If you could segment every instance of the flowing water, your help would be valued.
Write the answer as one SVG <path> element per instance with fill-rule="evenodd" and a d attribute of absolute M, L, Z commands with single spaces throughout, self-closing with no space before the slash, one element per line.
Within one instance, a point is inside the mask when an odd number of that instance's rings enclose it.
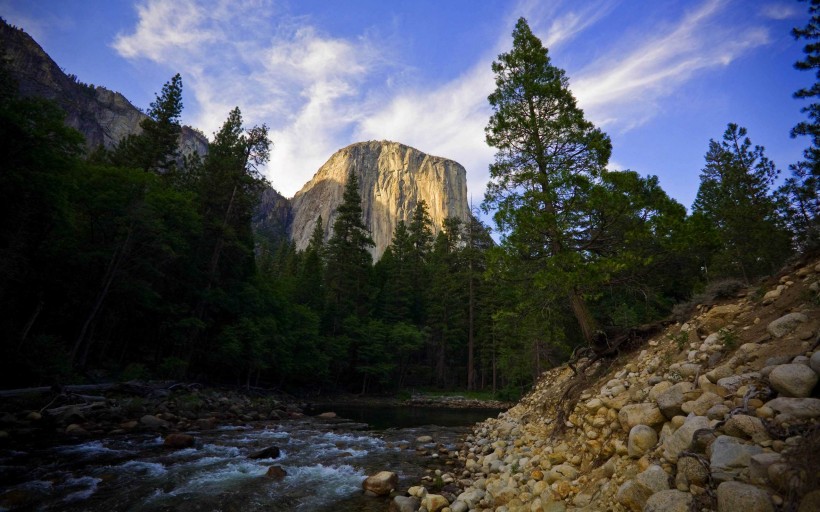
<path fill-rule="evenodd" d="M 372 408 L 336 407 L 337 411 L 357 422 L 313 418 L 222 427 L 208 432 L 196 432 L 197 445 L 193 448 L 172 451 L 163 447 L 163 438 L 155 434 L 136 434 L 41 448 L 14 447 L 0 451 L 0 510 L 99 511 L 382 511 L 387 510 L 388 499 L 363 496 L 361 485 L 366 476 L 382 470 L 395 471 L 399 476 L 399 488 L 417 484 L 427 468 L 444 465 L 435 456 L 439 444 L 452 450 L 471 424 L 497 414 L 497 410 L 454 410 L 410 408 Z M 248 455 L 271 446 L 280 447 L 280 456 L 274 459 L 250 459 Z M 424 456 L 416 452 L 416 437 L 430 434 L 434 439 Z M 288 474 L 278 481 L 265 476 L 270 466 L 280 466 Z"/>

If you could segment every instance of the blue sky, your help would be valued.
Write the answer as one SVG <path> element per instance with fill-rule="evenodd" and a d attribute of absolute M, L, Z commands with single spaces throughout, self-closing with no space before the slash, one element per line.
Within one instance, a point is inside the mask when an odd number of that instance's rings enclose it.
<path fill-rule="evenodd" d="M 790 28 L 806 25 L 807 4 L 790 0 L 519 0 L 175 0 L 0 0 L 0 16 L 29 32 L 66 72 L 76 74 L 80 80 L 119 91 L 144 110 L 171 75 L 180 72 L 185 86 L 183 121 L 211 135 L 238 104 L 248 124 L 267 123 L 274 145 L 267 174 L 274 187 L 291 197 L 337 149 L 361 140 L 396 140 L 431 154 L 454 159 L 467 168 L 469 194 L 477 205 L 482 200 L 494 151 L 484 143 L 484 131 L 490 112 L 486 98 L 493 88 L 491 61 L 512 46 L 511 31 L 518 17 L 524 16 L 549 50 L 554 64 L 564 69 L 586 117 L 610 134 L 614 147 L 610 167 L 658 175 L 666 192 L 689 208 L 694 199 L 709 138 L 719 139 L 729 121 L 747 127 L 753 143 L 765 146 L 767 155 L 788 175 L 788 165 L 798 160 L 807 140 L 789 138 L 789 129 L 802 119 L 801 102 L 792 98 L 794 90 L 812 83 L 811 73 L 793 70 L 793 63 L 802 57 L 801 44 L 791 37 Z"/>

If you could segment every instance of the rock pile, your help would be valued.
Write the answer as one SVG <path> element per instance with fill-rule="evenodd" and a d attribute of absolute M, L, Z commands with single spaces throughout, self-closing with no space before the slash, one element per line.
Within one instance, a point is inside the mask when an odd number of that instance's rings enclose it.
<path fill-rule="evenodd" d="M 577 375 L 567 365 L 545 372 L 537 386 L 514 408 L 475 427 L 458 456 L 464 467 L 458 481 L 461 492 L 442 506 L 425 488 L 413 487 L 407 493 L 419 501 L 420 510 L 513 512 L 518 511 L 731 511 L 820 510 L 820 404 L 818 378 L 820 371 L 820 305 L 820 264 L 795 269 L 766 288 L 727 304 L 699 308 L 699 314 L 683 325 L 670 326 L 663 334 L 613 361 L 596 361 Z"/>

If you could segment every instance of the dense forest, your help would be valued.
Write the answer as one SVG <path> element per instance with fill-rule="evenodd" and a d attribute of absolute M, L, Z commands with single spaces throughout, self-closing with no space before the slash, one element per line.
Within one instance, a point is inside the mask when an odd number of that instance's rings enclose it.
<path fill-rule="evenodd" d="M 819 104 L 806 106 L 807 120 L 794 128 L 792 136 L 809 137 L 803 161 L 790 165 L 790 177 L 778 181 L 778 169 L 742 127 L 730 122 L 723 134 L 704 134 L 705 159 L 698 194 L 690 212 L 663 191 L 656 177 L 606 169 L 612 148 L 609 136 L 586 119 L 569 89 L 568 80 L 522 17 L 513 33 L 513 46 L 493 63 L 496 88 L 489 98 L 492 114 L 486 129 L 486 142 L 497 151 L 482 209 L 468 219 L 449 219 L 436 235 L 425 204 L 420 202 L 408 223 L 400 223 L 384 256 L 374 263 L 356 176 L 350 175 L 328 242 L 322 240 L 323 219 L 317 218 L 314 238 L 306 249 L 253 232 L 250 220 L 266 182 L 261 173 L 271 147 L 267 126 L 245 127 L 239 107 L 231 111 L 204 156 L 179 154 L 182 78 L 176 74 L 157 94 L 139 135 L 129 136 L 112 149 L 85 153 L 81 134 L 65 126 L 61 110 L 46 100 L 19 97 L 9 71 L 0 65 L 0 143 L 4 161 L 0 182 L 0 356 L 0 387 L 141 378 L 183 379 L 300 391 L 394 392 L 421 387 L 493 391 L 508 399 L 524 391 L 543 370 L 567 360 L 578 347 L 603 350 L 644 325 L 667 319 L 697 302 L 735 291 L 776 270 L 793 255 L 818 250 Z M 811 4 L 812 21 L 793 36 L 808 41 L 797 69 L 820 70 L 818 8 Z M 817 83 L 795 95 L 812 101 L 820 92 Z M 481 219 L 493 218 L 496 235 Z"/>

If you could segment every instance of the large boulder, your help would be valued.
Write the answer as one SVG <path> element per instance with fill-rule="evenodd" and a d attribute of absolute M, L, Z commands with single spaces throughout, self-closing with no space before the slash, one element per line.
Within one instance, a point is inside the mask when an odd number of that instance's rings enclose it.
<path fill-rule="evenodd" d="M 177 449 L 193 447 L 195 443 L 195 438 L 189 434 L 181 433 L 171 433 L 165 437 L 163 444 L 166 448 Z"/>
<path fill-rule="evenodd" d="M 751 485 L 735 481 L 728 481 L 720 484 L 717 489 L 718 512 L 734 512 L 738 511 L 747 512 L 774 512 L 774 507 L 768 494 L 763 490 Z"/>
<path fill-rule="evenodd" d="M 398 477 L 396 473 L 388 471 L 381 471 L 376 474 L 368 477 L 364 480 L 362 485 L 364 490 L 379 496 L 387 495 L 394 490 L 398 483 Z"/>
<path fill-rule="evenodd" d="M 801 364 L 783 364 L 775 367 L 769 375 L 769 380 L 772 387 L 782 395 L 788 397 L 809 397 L 818 380 L 818 374 L 808 366 Z"/>
<path fill-rule="evenodd" d="M 658 436 L 656 431 L 652 428 L 646 425 L 636 425 L 629 430 L 628 443 L 628 455 L 634 458 L 638 458 L 644 455 L 656 445 L 658 441 Z"/>
<path fill-rule="evenodd" d="M 765 403 L 765 406 L 780 414 L 785 414 L 798 419 L 808 419 L 820 417 L 820 399 L 814 398 L 779 397 Z"/>
<path fill-rule="evenodd" d="M 693 497 L 690 493 L 675 490 L 666 490 L 654 494 L 648 499 L 642 512 L 689 512 Z"/>
<path fill-rule="evenodd" d="M 663 450 L 663 456 L 670 462 L 676 462 L 678 457 L 681 452 L 687 449 L 692 442 L 693 436 L 696 431 L 702 429 L 708 429 L 710 425 L 708 417 L 700 416 L 691 416 L 685 419 L 684 424 L 680 427 L 671 435 L 665 439 L 662 446 Z"/>
<path fill-rule="evenodd" d="M 686 400 L 686 394 L 694 390 L 694 384 L 690 382 L 681 382 L 675 384 L 659 394 L 656 399 L 658 407 L 666 418 L 670 419 L 682 412 L 681 406 Z"/>
<path fill-rule="evenodd" d="M 631 511 L 636 512 L 641 512 L 644 508 L 648 499 L 653 494 L 652 490 L 644 485 L 633 480 L 630 480 L 621 485 L 618 490 L 616 496 L 616 501 Z"/>
<path fill-rule="evenodd" d="M 760 446 L 747 444 L 735 437 L 723 435 L 718 437 L 711 446 L 710 468 L 713 479 L 720 482 L 732 479 L 745 469 L 749 468 L 751 457 L 764 452 Z"/>
<path fill-rule="evenodd" d="M 661 412 L 657 405 L 653 403 L 640 403 L 626 405 L 622 407 L 618 414 L 618 419 L 625 432 L 629 432 L 631 428 L 637 425 L 647 425 L 651 427 L 662 425 L 666 420 L 665 416 Z"/>
<path fill-rule="evenodd" d="M 780 338 L 791 332 L 799 326 L 800 324 L 808 321 L 808 317 L 802 313 L 789 313 L 769 323 L 766 330 L 775 338 Z"/>

